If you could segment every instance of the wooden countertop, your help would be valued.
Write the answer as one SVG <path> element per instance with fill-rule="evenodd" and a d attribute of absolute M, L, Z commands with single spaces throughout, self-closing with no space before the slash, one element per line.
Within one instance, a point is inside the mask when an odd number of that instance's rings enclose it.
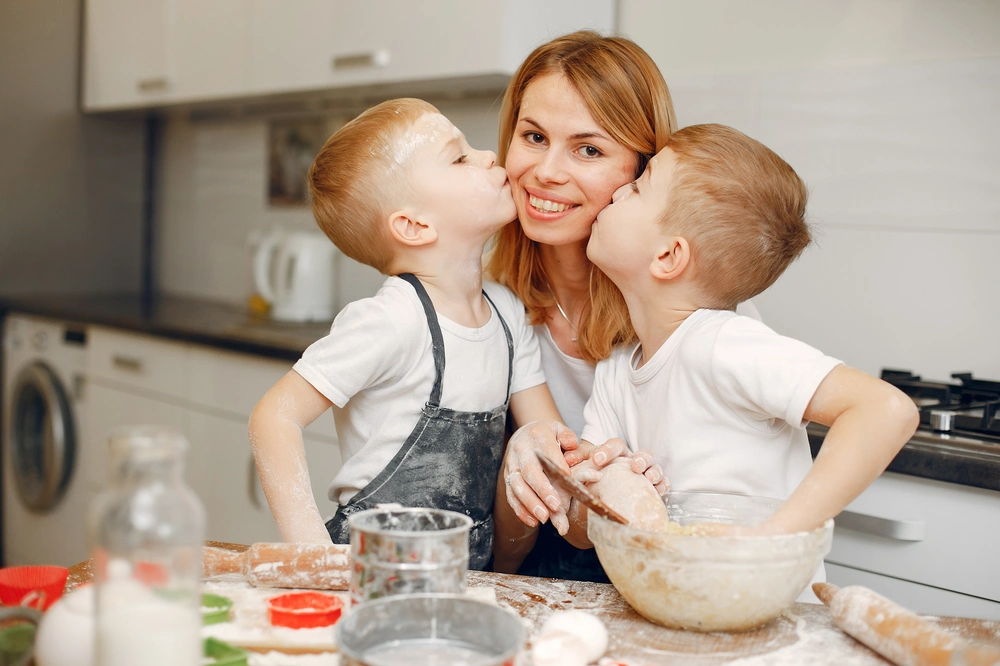
<path fill-rule="evenodd" d="M 672 666 L 730 664 L 737 666 L 774 666 L 807 664 L 878 665 L 890 663 L 839 630 L 834 624 L 827 608 L 821 605 L 795 603 L 778 618 L 758 630 L 741 633 L 705 633 L 672 630 L 650 623 L 635 612 L 611 585 L 483 572 L 468 572 L 468 585 L 493 587 L 499 604 L 514 611 L 524 619 L 530 641 L 550 614 L 558 610 L 577 609 L 589 611 L 601 619 L 609 631 L 609 645 L 606 656 L 632 666 L 668 664 Z M 967 639 L 1000 643 L 1000 622 L 952 617 L 927 617 L 935 624 Z M 92 561 L 86 561 L 71 567 L 67 590 L 92 580 Z M 248 547 L 242 545 L 211 542 L 206 544 L 241 551 Z M 528 666 L 531 660 L 523 653 L 517 664 Z"/>

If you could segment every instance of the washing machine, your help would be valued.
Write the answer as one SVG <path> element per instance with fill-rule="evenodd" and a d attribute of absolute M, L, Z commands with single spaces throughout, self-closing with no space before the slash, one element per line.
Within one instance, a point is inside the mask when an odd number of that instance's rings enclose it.
<path fill-rule="evenodd" d="M 0 447 L 2 474 L 2 536 L 4 565 L 53 564 L 68 566 L 87 559 L 86 520 L 87 509 L 95 493 L 87 485 L 78 470 L 86 448 L 81 440 L 86 356 L 86 329 L 82 326 L 39 317 L 10 314 L 4 321 L 3 331 L 2 436 Z"/>

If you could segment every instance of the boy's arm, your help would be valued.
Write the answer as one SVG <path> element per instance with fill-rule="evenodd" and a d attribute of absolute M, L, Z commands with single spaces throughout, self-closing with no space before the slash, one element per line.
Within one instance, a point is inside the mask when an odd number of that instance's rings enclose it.
<path fill-rule="evenodd" d="M 301 430 L 331 407 L 332 403 L 296 372 L 290 371 L 267 392 L 254 409 L 249 422 L 249 436 L 258 474 L 271 511 L 284 542 L 330 543 L 330 538 L 319 512 L 311 487 Z"/>
<path fill-rule="evenodd" d="M 494 510 L 495 531 L 494 540 L 495 571 L 514 573 L 535 544 L 539 521 L 549 517 L 532 515 L 532 508 L 537 514 L 548 513 L 543 509 L 539 512 L 537 507 L 526 508 L 517 498 L 508 483 L 526 486 L 528 481 L 522 476 L 537 468 L 547 486 L 549 484 L 536 460 L 525 460 L 534 455 L 535 448 L 529 439 L 515 435 L 508 444 L 497 485 Z M 567 439 L 571 434 L 575 446 L 575 435 L 561 424 L 561 418 L 546 383 L 511 394 L 509 408 L 515 425 L 544 421 L 534 426 L 553 433 L 552 441 L 556 454 L 549 453 L 555 462 L 565 465 L 557 439 L 556 431 L 563 433 L 559 440 Z M 554 522 L 565 517 L 552 515 Z"/>
<path fill-rule="evenodd" d="M 842 365 L 834 368 L 819 385 L 804 414 L 804 419 L 829 426 L 823 445 L 810 470 L 789 498 L 762 527 L 766 532 L 789 533 L 817 528 L 828 518 L 834 517 L 877 478 L 916 430 L 920 415 L 911 399 L 893 386 L 858 370 Z"/>

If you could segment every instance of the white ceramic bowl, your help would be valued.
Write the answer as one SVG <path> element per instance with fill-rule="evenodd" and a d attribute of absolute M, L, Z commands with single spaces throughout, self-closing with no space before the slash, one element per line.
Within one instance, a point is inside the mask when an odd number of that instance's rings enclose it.
<path fill-rule="evenodd" d="M 811 532 L 777 536 L 729 537 L 676 535 L 636 529 L 600 517 L 590 511 L 588 531 L 602 565 L 615 587 L 634 609 L 649 620 L 667 627 L 705 631 L 741 631 L 756 628 L 782 613 L 806 587 L 831 546 L 833 520 Z M 745 525 L 757 524 L 769 517 L 782 502 L 770 498 L 711 492 L 673 492 L 664 499 L 671 519 L 683 525 L 695 522 L 718 522 Z"/>

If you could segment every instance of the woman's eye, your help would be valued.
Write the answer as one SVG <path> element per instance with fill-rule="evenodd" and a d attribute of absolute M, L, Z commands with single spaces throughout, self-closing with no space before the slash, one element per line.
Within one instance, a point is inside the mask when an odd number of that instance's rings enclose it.
<path fill-rule="evenodd" d="M 527 142 L 534 144 L 540 144 L 544 143 L 545 139 L 543 135 L 537 132 L 527 132 L 523 135 Z"/>
<path fill-rule="evenodd" d="M 582 149 L 582 153 L 587 157 L 598 157 L 602 154 L 600 150 L 593 146 L 584 146 Z"/>

